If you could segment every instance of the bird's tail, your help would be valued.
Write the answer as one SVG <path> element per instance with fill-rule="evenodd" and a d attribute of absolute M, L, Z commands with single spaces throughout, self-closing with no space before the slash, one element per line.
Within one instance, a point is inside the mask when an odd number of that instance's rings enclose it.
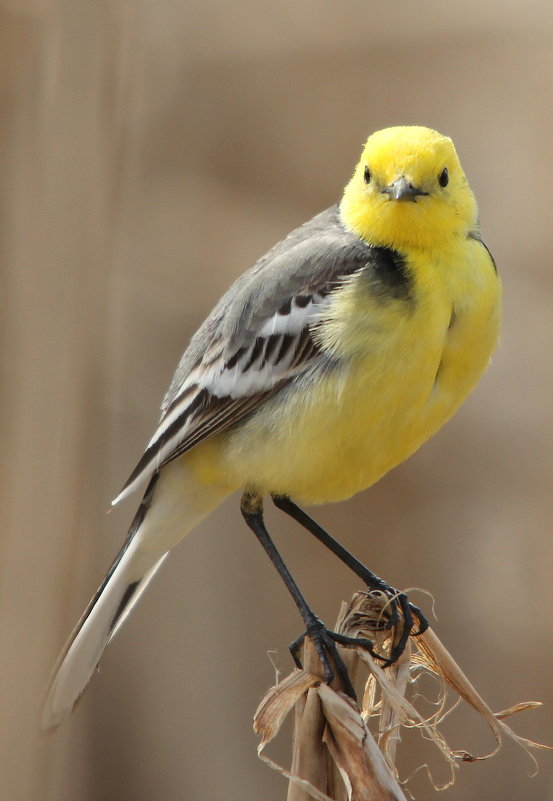
<path fill-rule="evenodd" d="M 132 524 L 124 544 L 104 579 L 69 638 L 54 668 L 42 714 L 42 727 L 47 730 L 55 728 L 71 710 L 83 692 L 97 667 L 105 647 L 120 628 L 154 575 L 167 556 L 170 548 L 190 530 L 222 500 L 221 496 L 209 495 L 203 504 L 192 513 L 189 506 L 186 521 L 179 509 L 186 506 L 181 494 L 178 513 L 173 501 L 166 502 L 172 495 L 166 491 L 158 493 L 156 485 L 159 476 L 155 476 L 150 483 Z M 164 490 L 161 480 L 159 490 Z"/>

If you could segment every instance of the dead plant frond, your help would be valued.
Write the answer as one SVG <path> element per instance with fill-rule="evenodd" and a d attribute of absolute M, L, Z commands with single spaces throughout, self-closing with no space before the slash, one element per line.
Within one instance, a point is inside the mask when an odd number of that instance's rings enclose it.
<path fill-rule="evenodd" d="M 506 737 L 512 739 L 526 751 L 535 762 L 532 750 L 550 748 L 517 735 L 503 720 L 515 713 L 540 706 L 539 702 L 523 702 L 495 714 L 471 684 L 457 663 L 432 630 L 428 629 L 424 634 L 411 637 L 403 654 L 393 666 L 383 669 L 375 658 L 363 648 L 339 648 L 353 684 L 359 683 L 357 674 L 364 669 L 361 707 L 345 695 L 337 677 L 330 687 L 322 681 L 322 667 L 309 638 L 304 642 L 303 669 L 294 671 L 266 694 L 254 716 L 254 729 L 261 737 L 258 753 L 264 761 L 289 779 L 288 801 L 406 801 L 396 769 L 397 749 L 403 727 L 418 729 L 423 737 L 433 744 L 449 769 L 449 779 L 440 785 L 435 782 L 428 765 L 423 766 L 436 790 L 452 785 L 459 763 L 485 760 L 495 755 Z M 385 657 L 401 632 L 388 627 L 389 601 L 381 592 L 358 592 L 341 610 L 335 630 L 350 637 L 370 639 Z M 494 735 L 496 746 L 487 754 L 476 756 L 464 750 L 450 748 L 438 726 L 459 702 L 465 702 L 482 716 Z M 290 770 L 280 767 L 266 756 L 264 749 L 277 734 L 293 707 L 295 711 L 292 764 Z M 432 675 L 440 687 L 434 711 L 430 714 L 416 708 L 422 697 L 413 690 L 421 674 Z M 458 699 L 451 705 L 447 704 L 448 688 Z"/>

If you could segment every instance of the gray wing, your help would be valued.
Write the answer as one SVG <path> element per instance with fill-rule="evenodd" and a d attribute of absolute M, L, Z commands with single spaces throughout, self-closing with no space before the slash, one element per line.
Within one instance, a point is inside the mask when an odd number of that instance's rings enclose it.
<path fill-rule="evenodd" d="M 293 379 L 326 357 L 313 331 L 335 288 L 348 276 L 366 266 L 373 250 L 343 228 L 339 219 L 337 207 L 332 207 L 291 233 L 234 283 L 193 337 L 179 364 L 163 402 L 160 423 L 146 450 L 115 503 L 134 489 L 136 484 L 208 437 L 225 430 L 249 414 Z"/>

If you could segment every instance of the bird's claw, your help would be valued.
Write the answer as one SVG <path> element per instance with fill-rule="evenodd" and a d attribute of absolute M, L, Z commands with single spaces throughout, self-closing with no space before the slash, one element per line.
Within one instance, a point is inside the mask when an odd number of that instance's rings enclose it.
<path fill-rule="evenodd" d="M 404 652 L 409 636 L 420 636 L 429 626 L 428 621 L 420 609 L 409 601 L 408 597 L 404 592 L 399 592 L 379 578 L 377 586 L 369 585 L 369 590 L 377 590 L 383 593 L 388 600 L 386 608 L 386 620 L 379 624 L 379 630 L 389 630 L 397 626 L 401 634 L 391 649 L 389 657 L 383 662 L 383 667 L 388 667 L 394 664 Z M 418 628 L 413 631 L 416 619 Z"/>
<path fill-rule="evenodd" d="M 290 651 L 297 667 L 301 669 L 303 668 L 299 655 L 299 650 L 306 636 L 310 638 L 312 642 L 323 669 L 325 683 L 330 685 L 334 679 L 335 672 L 330 660 L 335 665 L 336 672 L 342 681 L 345 693 L 356 701 L 356 695 L 344 663 L 336 647 L 334 637 L 335 633 L 328 630 L 320 620 L 314 616 L 306 625 L 306 631 L 290 645 Z"/>
<path fill-rule="evenodd" d="M 296 665 L 299 669 L 303 668 L 299 655 L 299 651 L 306 636 L 310 638 L 316 651 L 323 668 L 325 683 L 331 684 L 334 679 L 336 671 L 342 682 L 347 695 L 356 701 L 356 695 L 352 685 L 345 665 L 335 644 L 345 647 L 356 648 L 360 647 L 366 650 L 376 659 L 387 661 L 383 656 L 374 650 L 374 644 L 370 639 L 349 637 L 326 628 L 322 621 L 315 616 L 307 623 L 306 631 L 290 644 L 290 651 Z M 335 670 L 332 666 L 330 659 L 334 663 Z"/>

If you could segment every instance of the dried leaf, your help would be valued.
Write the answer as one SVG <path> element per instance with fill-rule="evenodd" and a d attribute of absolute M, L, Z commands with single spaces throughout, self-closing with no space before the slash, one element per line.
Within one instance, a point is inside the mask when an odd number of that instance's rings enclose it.
<path fill-rule="evenodd" d="M 298 787 L 305 791 L 304 797 L 312 798 L 316 801 L 334 801 L 328 795 L 320 791 L 307 779 L 296 775 L 294 765 L 291 772 L 287 770 L 273 761 L 263 753 L 266 746 L 279 732 L 284 721 L 291 710 L 307 694 L 308 700 L 321 681 L 319 677 L 302 670 L 294 670 L 287 678 L 269 690 L 259 705 L 254 716 L 254 731 L 261 736 L 261 741 L 258 746 L 258 755 L 264 763 L 284 776 L 291 782 L 291 786 Z M 304 706 L 307 711 L 306 723 L 313 727 L 311 704 L 306 700 Z M 318 765 L 318 759 L 312 759 L 313 764 Z M 299 801 L 299 798 L 292 801 Z"/>
<path fill-rule="evenodd" d="M 260 703 L 255 713 L 253 727 L 255 732 L 261 736 L 261 741 L 258 747 L 259 756 L 264 747 L 277 735 L 285 719 L 298 700 L 312 687 L 320 683 L 320 678 L 301 670 L 295 670 L 281 682 L 270 689 Z"/>
<path fill-rule="evenodd" d="M 350 797 L 360 801 L 371 801 L 375 799 L 386 801 L 406 801 L 403 793 L 395 778 L 390 772 L 387 763 L 363 721 L 356 705 L 342 694 L 338 694 L 329 687 L 323 684 L 317 690 L 328 726 L 325 732 L 325 741 L 333 758 L 349 785 Z"/>
<path fill-rule="evenodd" d="M 492 731 L 496 740 L 496 746 L 490 753 L 479 756 L 474 756 L 463 750 L 451 752 L 459 759 L 463 761 L 480 761 L 491 758 L 498 752 L 502 744 L 505 735 L 522 747 L 536 765 L 535 759 L 531 753 L 531 749 L 546 750 L 553 750 L 550 746 L 544 745 L 517 735 L 502 719 L 523 710 L 540 706 L 539 702 L 522 702 L 501 713 L 495 714 L 478 693 L 452 656 L 438 638 L 434 631 L 429 628 L 426 632 L 414 639 L 417 647 L 425 663 L 429 669 L 444 680 L 464 700 L 483 717 Z"/>
<path fill-rule="evenodd" d="M 429 630 L 412 638 L 404 653 L 394 666 L 384 670 L 376 659 L 363 647 L 340 647 L 339 651 L 353 681 L 358 669 L 364 665 L 368 670 L 361 709 L 342 693 L 339 678 L 330 687 L 321 682 L 323 671 L 311 641 L 307 637 L 304 644 L 304 670 L 297 670 L 271 690 L 260 704 L 255 717 L 254 728 L 262 737 L 258 752 L 263 761 L 290 779 L 288 801 L 401 801 L 406 800 L 397 779 L 395 760 L 401 727 L 419 729 L 425 738 L 434 744 L 450 769 L 450 780 L 440 785 L 435 782 L 428 765 L 423 765 L 435 790 L 453 785 L 455 771 L 460 763 L 485 760 L 497 753 L 505 737 L 511 738 L 532 757 L 531 749 L 553 749 L 516 735 L 503 720 L 515 713 L 540 706 L 538 702 L 520 703 L 498 713 L 493 713 L 433 631 Z M 343 604 L 336 629 L 349 637 L 368 639 L 375 643 L 377 652 L 387 655 L 401 633 L 401 624 L 391 628 L 389 601 L 382 593 L 355 593 L 349 604 Z M 494 734 L 497 746 L 488 754 L 476 757 L 467 751 L 450 749 L 438 726 L 463 700 L 482 716 Z M 267 743 L 275 737 L 293 706 L 295 710 L 294 746 L 292 768 L 288 771 L 277 765 L 262 753 Z M 416 708 L 417 695 L 412 703 L 405 695 L 421 673 L 431 674 L 440 681 L 440 691 L 436 710 L 426 716 Z M 446 709 L 447 687 L 453 689 L 459 698 L 456 703 Z M 378 747 L 368 726 L 372 721 L 378 721 Z"/>

